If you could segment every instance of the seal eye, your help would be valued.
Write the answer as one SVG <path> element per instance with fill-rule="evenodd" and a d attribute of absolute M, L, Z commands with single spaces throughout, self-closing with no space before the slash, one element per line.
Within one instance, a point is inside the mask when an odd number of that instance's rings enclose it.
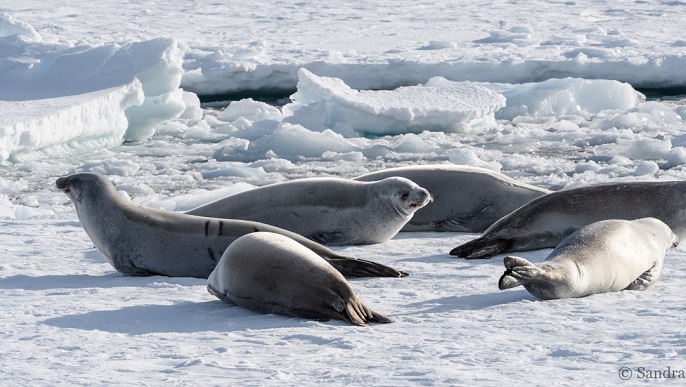
<path fill-rule="evenodd" d="M 409 196 L 409 193 L 406 192 L 402 194 L 401 197 L 402 200 L 407 200 Z"/>

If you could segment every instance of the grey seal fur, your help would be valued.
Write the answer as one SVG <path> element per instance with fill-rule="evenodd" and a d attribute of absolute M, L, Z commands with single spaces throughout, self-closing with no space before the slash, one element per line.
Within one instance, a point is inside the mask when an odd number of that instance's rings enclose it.
<path fill-rule="evenodd" d="M 578 229 L 593 222 L 609 219 L 621 219 L 630 220 L 648 217 L 654 217 L 666 223 L 678 237 L 683 239 L 686 235 L 686 181 L 636 181 L 632 182 L 616 182 L 597 184 L 552 192 L 533 200 L 497 221 L 483 233 L 480 237 L 454 248 L 449 254 L 465 258 L 487 258 L 503 252 L 522 251 L 554 247 L 566 237 Z"/>
<path fill-rule="evenodd" d="M 348 245 L 381 243 L 390 240 L 411 219 L 415 211 L 426 205 L 431 199 L 429 192 L 408 179 L 397 177 L 393 177 L 373 182 L 361 182 L 348 179 L 328 177 L 324 178 L 308 178 L 273 184 L 228 196 L 188 211 L 185 214 L 257 221 L 289 230 L 326 245 Z"/>
<path fill-rule="evenodd" d="M 581 228 L 563 240 L 544 261 L 536 265 L 523 258 L 511 256 L 505 257 L 504 263 L 506 270 L 499 281 L 500 291 L 522 285 L 534 296 L 544 299 L 551 299 L 587 296 L 593 294 L 625 290 L 643 290 L 655 283 L 659 279 L 666 250 L 677 245 L 679 239 L 666 224 L 656 218 L 644 218 L 631 221 L 613 219 L 596 222 Z"/>
<path fill-rule="evenodd" d="M 417 211 L 410 221 L 401 229 L 405 232 L 420 231 L 470 232 L 482 232 L 497 220 L 526 203 L 551 191 L 517 181 L 503 174 L 479 167 L 448 165 L 426 165 L 392 168 L 365 174 L 354 179 L 362 181 L 372 181 L 394 176 L 404 177 L 427 189 L 433 197 L 433 201 Z"/>
<path fill-rule="evenodd" d="M 406 274 L 389 267 L 369 261 L 341 255 L 317 243 L 289 231 L 256 222 L 220 219 L 188 215 L 139 206 L 122 197 L 111 182 L 103 175 L 91 173 L 79 173 L 57 179 L 56 186 L 66 194 L 74 204 L 79 219 L 86 232 L 101 254 L 121 273 L 133 276 L 157 275 L 208 278 L 226 248 L 240 236 L 259 231 L 267 231 L 284 235 L 297 241 L 324 258 L 345 276 L 382 276 L 397 277 Z"/>
<path fill-rule="evenodd" d="M 392 320 L 367 308 L 358 298 L 345 278 L 322 258 L 294 240 L 281 235 L 267 232 L 257 232 L 239 238 L 227 248 L 216 267 L 208 279 L 208 291 L 223 301 L 263 313 L 271 313 L 320 320 L 339 319 L 364 327 L 369 322 L 377 322 L 388 323 Z"/>

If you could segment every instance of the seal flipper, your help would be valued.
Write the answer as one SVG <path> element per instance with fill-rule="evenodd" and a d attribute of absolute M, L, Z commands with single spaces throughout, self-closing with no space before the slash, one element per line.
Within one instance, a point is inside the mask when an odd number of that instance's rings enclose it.
<path fill-rule="evenodd" d="M 120 264 L 114 265 L 115 269 L 121 273 L 127 276 L 139 277 L 150 276 L 163 276 L 167 277 L 170 275 L 165 274 L 152 270 L 147 269 L 138 265 L 132 262 L 123 270 Z M 117 262 L 116 260 L 112 262 Z"/>
<path fill-rule="evenodd" d="M 643 273 L 634 281 L 630 285 L 625 288 L 625 290 L 644 290 L 649 287 L 653 284 L 658 280 L 660 276 L 663 263 L 663 259 L 659 259 L 655 263 L 650 269 Z"/>
<path fill-rule="evenodd" d="M 374 322 L 383 323 L 391 323 L 395 321 L 383 315 L 372 310 L 369 311 L 373 314 L 371 315 L 370 321 Z"/>
<path fill-rule="evenodd" d="M 357 297 L 353 296 L 353 298 L 345 302 L 344 306 L 337 303 L 333 305 L 334 309 L 342 314 L 345 319 L 358 326 L 367 326 L 369 322 L 389 323 L 393 322 L 393 320 L 373 311 L 365 306 Z M 338 301 L 343 301 L 342 299 Z"/>
<path fill-rule="evenodd" d="M 465 227 L 463 223 L 458 219 L 449 219 L 444 221 L 435 223 L 434 227 L 436 231 L 447 232 L 469 232 L 474 231 Z"/>
<path fill-rule="evenodd" d="M 233 305 L 237 305 L 226 295 L 228 294 L 219 291 L 209 284 L 207 284 L 207 289 L 210 294 L 213 295 L 219 299 L 224 302 Z"/>
<path fill-rule="evenodd" d="M 450 255 L 454 255 L 466 259 L 478 259 L 489 258 L 503 251 L 508 247 L 509 243 L 506 239 L 498 239 L 492 240 L 481 237 L 465 243 L 457 247 L 450 251 Z"/>
<path fill-rule="evenodd" d="M 310 236 L 307 238 L 324 245 L 345 245 L 347 241 L 343 239 L 344 234 L 340 231 L 330 232 L 326 232 L 322 231 L 322 232 L 317 233 Z"/>
<path fill-rule="evenodd" d="M 344 276 L 349 277 L 394 277 L 396 278 L 408 276 L 408 273 L 382 264 L 366 260 L 349 257 L 325 257 L 323 258 Z"/>
<path fill-rule="evenodd" d="M 545 272 L 537 266 L 523 258 L 512 256 L 506 256 L 504 259 L 504 264 L 506 268 L 505 272 L 501 277 L 498 285 L 500 290 L 509 289 L 521 285 L 539 282 L 535 280 L 545 273 Z"/>

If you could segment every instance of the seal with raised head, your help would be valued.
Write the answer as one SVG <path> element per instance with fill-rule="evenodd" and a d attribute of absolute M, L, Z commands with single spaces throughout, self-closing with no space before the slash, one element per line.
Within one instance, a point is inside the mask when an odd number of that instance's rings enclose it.
<path fill-rule="evenodd" d="M 358 298 L 345 278 L 322 258 L 297 242 L 281 235 L 267 232 L 259 232 L 240 237 L 226 249 L 215 269 L 208 278 L 208 291 L 223 301 L 263 313 L 271 313 L 319 320 L 340 319 L 363 327 L 369 322 L 388 323 L 392 320 L 367 308 Z"/>
<path fill-rule="evenodd" d="M 103 175 L 91 173 L 80 173 L 57 179 L 56 186 L 66 194 L 74 204 L 79 219 L 86 232 L 100 253 L 121 273 L 134 276 L 157 275 L 208 278 L 226 248 L 239 237 L 253 232 L 266 231 L 284 235 L 302 244 L 325 259 L 345 276 L 380 276 L 397 277 L 406 274 L 384 265 L 339 254 L 319 244 L 287 230 L 256 222 L 220 219 L 188 215 L 139 206 L 121 196 L 110 181 Z"/>
<path fill-rule="evenodd" d="M 417 211 L 409 222 L 400 231 L 482 232 L 497 220 L 526 203 L 551 191 L 517 181 L 503 174 L 479 167 L 452 165 L 421 165 L 386 169 L 359 176 L 354 180 L 373 181 L 393 176 L 404 177 L 427 189 L 431 193 L 433 201 Z"/>
<path fill-rule="evenodd" d="M 506 270 L 499 281 L 499 289 L 503 290 L 523 285 L 527 291 L 538 298 L 547 299 L 582 297 L 593 294 L 626 290 L 642 290 L 654 284 L 659 278 L 666 250 L 677 245 L 679 239 L 664 222 L 654 218 L 644 218 L 630 221 L 613 219 L 596 222 L 581 228 L 563 240 L 544 261 L 536 265 L 523 258 L 511 256 L 505 257 L 504 263 Z"/>
<path fill-rule="evenodd" d="M 668 225 L 679 238 L 686 238 L 686 181 L 637 181 L 604 183 L 556 191 L 535 199 L 502 218 L 489 227 L 480 237 L 454 248 L 449 254 L 465 258 L 487 258 L 503 252 L 522 251 L 554 247 L 566 237 L 578 229 L 593 222 L 609 219 L 621 219 L 630 220 L 648 217 L 653 217 L 659 219 Z"/>
<path fill-rule="evenodd" d="M 330 245 L 343 245 L 370 244 L 388 241 L 411 219 L 415 211 L 426 205 L 431 199 L 429 192 L 408 179 L 397 177 L 393 177 L 373 182 L 360 182 L 347 179 L 328 178 L 308 178 L 273 184 L 228 196 L 188 211 L 186 214 L 220 218 L 249 220 L 265 223 L 291 231 L 323 244 Z"/>

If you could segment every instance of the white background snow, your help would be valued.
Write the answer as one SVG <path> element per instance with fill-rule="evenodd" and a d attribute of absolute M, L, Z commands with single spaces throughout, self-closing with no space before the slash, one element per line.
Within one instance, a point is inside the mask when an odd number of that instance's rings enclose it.
<path fill-rule="evenodd" d="M 499 292 L 496 283 L 503 270 L 502 256 L 477 262 L 451 259 L 446 252 L 477 234 L 407 233 L 383 244 L 340 248 L 342 252 L 404 269 L 412 274 L 402 279 L 374 278 L 349 280 L 360 298 L 371 308 L 395 319 L 395 323 L 358 328 L 339 321 L 321 322 L 258 314 L 220 302 L 205 291 L 205 280 L 161 277 L 135 278 L 120 276 L 93 248 L 65 195 L 53 188 L 56 177 L 84 170 L 107 174 L 122 193 L 136 203 L 180 212 L 226 194 L 270 183 L 311 176 L 351 177 L 390 166 L 444 163 L 484 166 L 531 184 L 556 189 L 604 181 L 686 179 L 686 3 L 679 1 L 555 1 L 468 3 L 404 0 L 344 3 L 329 1 L 214 2 L 202 1 L 21 1 L 0 3 L 0 329 L 0 384 L 252 385 L 325 383 L 335 385 L 464 384 L 621 384 L 620 369 L 629 367 L 633 381 L 658 382 L 643 371 L 686 371 L 686 250 L 682 247 L 668 251 L 662 278 L 649 290 L 596 295 L 581 299 L 539 301 L 522 289 Z M 550 250 L 520 253 L 533 261 L 543 260 Z"/>

